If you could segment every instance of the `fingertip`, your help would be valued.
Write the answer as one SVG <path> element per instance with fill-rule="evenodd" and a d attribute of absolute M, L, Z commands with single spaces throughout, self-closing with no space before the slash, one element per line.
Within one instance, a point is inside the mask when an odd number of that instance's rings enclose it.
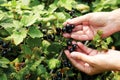
<path fill-rule="evenodd" d="M 71 19 L 67 19 L 63 24 L 65 27 L 66 24 L 71 22 Z"/>
<path fill-rule="evenodd" d="M 76 58 L 78 56 L 76 52 L 73 52 L 70 54 L 72 58 Z"/>
<path fill-rule="evenodd" d="M 79 46 L 84 45 L 80 42 L 77 42 L 78 47 Z"/>
<path fill-rule="evenodd" d="M 64 32 L 63 37 L 68 38 L 72 37 L 69 35 L 71 34 L 66 33 L 65 34 Z"/>

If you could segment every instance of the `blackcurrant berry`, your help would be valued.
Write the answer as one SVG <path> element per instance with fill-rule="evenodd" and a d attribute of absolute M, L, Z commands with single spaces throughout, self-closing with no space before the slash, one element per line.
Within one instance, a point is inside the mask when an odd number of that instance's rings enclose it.
<path fill-rule="evenodd" d="M 72 52 L 75 50 L 72 48 L 70 48 L 69 51 Z"/>
<path fill-rule="evenodd" d="M 7 54 L 8 53 L 7 50 L 3 50 L 1 54 L 3 56 Z"/>
<path fill-rule="evenodd" d="M 71 29 L 70 26 L 70 24 L 66 24 L 65 28 L 66 26 L 66 29 Z"/>
<path fill-rule="evenodd" d="M 72 29 L 76 28 L 74 27 L 76 26 L 72 24 L 70 25 Z"/>
<path fill-rule="evenodd" d="M 62 77 L 62 73 L 59 71 L 58 70 L 57 75 L 58 77 Z"/>
<path fill-rule="evenodd" d="M 41 27 L 42 27 L 42 23 L 39 23 L 38 26 Z"/>
<path fill-rule="evenodd" d="M 2 48 L 8 48 L 9 46 L 9 44 L 4 42 L 2 45 Z"/>
<path fill-rule="evenodd" d="M 49 34 L 51 35 L 48 35 L 48 40 L 49 38 L 52 42 L 53 41 L 55 40 L 55 36 L 53 34 Z"/>
<path fill-rule="evenodd" d="M 67 66 L 70 68 L 72 67 L 72 66 L 69 62 Z"/>
<path fill-rule="evenodd" d="M 57 80 L 62 80 L 62 77 L 57 77 Z"/>
<path fill-rule="evenodd" d="M 2 39 L 1 41 L 0 39 L 0 45 L 4 44 L 3 43 Z"/>
<path fill-rule="evenodd" d="M 8 48 L 7 51 L 10 52 L 12 51 L 12 48 Z"/>
<path fill-rule="evenodd" d="M 77 44 L 72 44 L 72 48 L 75 50 L 77 48 Z"/>
<path fill-rule="evenodd" d="M 63 63 L 64 67 L 67 67 L 68 65 L 68 61 L 66 59 Z"/>
<path fill-rule="evenodd" d="M 72 31 L 72 29 L 67 29 L 66 31 L 67 33 L 71 33 Z"/>
<path fill-rule="evenodd" d="M 46 40 L 48 39 L 46 34 L 45 36 L 44 34 L 43 39 Z"/>
<path fill-rule="evenodd" d="M 61 28 L 56 28 L 56 32 L 60 32 L 59 33 L 61 32 Z"/>
<path fill-rule="evenodd" d="M 56 28 L 56 35 L 60 35 L 61 31 L 62 31 L 61 28 Z"/>
<path fill-rule="evenodd" d="M 66 31 L 66 27 L 63 27 L 62 30 L 63 33 L 67 32 Z"/>
<path fill-rule="evenodd" d="M 71 40 L 67 40 L 67 46 L 71 46 L 72 45 L 72 41 Z"/>
<path fill-rule="evenodd" d="M 47 29 L 43 29 L 41 30 L 43 34 L 46 34 L 47 33 Z"/>

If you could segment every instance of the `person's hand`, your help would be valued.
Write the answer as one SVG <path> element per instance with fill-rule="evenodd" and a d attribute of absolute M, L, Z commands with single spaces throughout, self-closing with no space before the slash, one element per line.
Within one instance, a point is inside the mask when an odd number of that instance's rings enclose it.
<path fill-rule="evenodd" d="M 64 33 L 63 36 L 67 38 L 72 38 L 78 40 L 92 40 L 97 31 L 99 30 L 103 31 L 103 33 L 102 37 L 106 37 L 120 30 L 120 16 L 119 14 L 120 10 L 115 10 L 117 11 L 107 12 L 101 12 L 89 13 L 85 15 L 71 19 L 70 19 L 63 23 L 64 27 L 66 24 L 74 24 L 75 26 L 75 27 L 72 32 L 73 33 L 67 34 L 69 33 Z"/>
<path fill-rule="evenodd" d="M 104 52 L 100 52 L 96 50 L 89 48 L 83 45 L 83 44 L 79 42 L 75 43 L 79 46 L 78 47 L 76 51 L 71 53 L 67 50 L 65 50 L 65 53 L 68 59 L 70 60 L 74 67 L 75 67 L 79 70 L 86 73 L 86 74 L 91 75 L 97 74 L 105 71 L 114 70 L 120 70 L 120 62 L 119 64 L 120 58 L 120 52 L 115 50 L 110 49 L 106 52 L 102 51 Z"/>

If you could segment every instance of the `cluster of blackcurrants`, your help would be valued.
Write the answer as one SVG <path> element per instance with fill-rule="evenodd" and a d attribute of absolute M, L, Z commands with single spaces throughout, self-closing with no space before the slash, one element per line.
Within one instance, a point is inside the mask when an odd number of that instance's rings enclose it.
<path fill-rule="evenodd" d="M 53 41 L 55 40 L 55 35 L 53 34 L 47 34 L 49 35 L 44 35 L 43 38 L 44 40 L 48 40 Z"/>
<path fill-rule="evenodd" d="M 70 24 L 65 24 L 67 25 L 62 28 L 63 29 L 59 28 L 56 28 L 56 34 L 59 35 L 62 33 L 71 33 L 75 26 L 76 25 Z"/>
<path fill-rule="evenodd" d="M 73 9 L 71 10 L 65 10 L 65 12 L 66 12 L 73 18 L 77 17 L 75 14 L 76 11 Z"/>
<path fill-rule="evenodd" d="M 71 52 L 70 53 L 74 51 L 76 51 L 77 48 L 77 44 L 72 44 L 72 40 L 67 40 L 67 45 L 65 49 L 67 49 Z"/>
<path fill-rule="evenodd" d="M 59 71 L 57 71 L 56 74 L 55 78 L 54 76 L 52 80 L 62 80 L 62 76 L 63 76 L 61 72 Z"/>
<path fill-rule="evenodd" d="M 75 27 L 75 25 L 71 24 L 66 24 L 66 26 L 61 29 L 62 28 L 56 28 L 56 32 L 58 32 L 56 34 L 60 35 L 61 31 L 63 33 L 71 33 L 72 31 Z M 67 49 L 71 52 L 75 51 L 77 47 L 77 44 L 72 44 L 72 40 L 70 39 L 69 39 L 66 41 L 67 45 L 65 49 Z"/>
<path fill-rule="evenodd" d="M 1 56 L 4 56 L 8 53 L 12 51 L 12 48 L 9 47 L 9 43 L 7 43 L 2 40 L 0 40 L 0 44 L 1 48 L 0 46 L 1 52 Z"/>

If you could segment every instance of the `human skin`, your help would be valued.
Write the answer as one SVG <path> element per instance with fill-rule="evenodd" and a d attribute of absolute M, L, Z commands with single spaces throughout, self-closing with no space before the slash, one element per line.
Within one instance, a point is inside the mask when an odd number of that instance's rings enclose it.
<path fill-rule="evenodd" d="M 86 73 L 86 74 L 91 75 L 92 75 L 104 72 L 105 71 L 116 70 L 114 71 L 119 70 L 120 70 L 120 62 L 119 64 L 120 58 L 120 53 L 119 51 L 110 49 L 106 52 L 103 51 L 101 52 L 87 47 L 80 42 L 75 43 L 79 46 L 78 47 L 76 51 L 71 53 L 67 50 L 65 50 L 65 53 L 68 59 L 70 60 L 74 67 L 75 67 L 79 70 Z"/>
<path fill-rule="evenodd" d="M 106 37 L 109 36 L 114 33 L 120 31 L 120 14 L 119 16 L 120 9 L 115 10 L 110 12 L 96 12 L 87 14 L 82 16 L 67 20 L 63 25 L 66 25 L 67 23 L 70 24 L 74 24 L 75 26 L 75 27 L 72 32 L 73 33 L 67 34 L 69 33 L 64 33 L 63 36 L 67 38 L 72 38 L 78 40 L 92 40 L 95 35 L 99 29 L 100 30 L 104 32 L 103 33 L 102 37 Z"/>
<path fill-rule="evenodd" d="M 72 38 L 76 40 L 84 40 L 82 41 L 88 40 L 92 40 L 97 32 L 99 30 L 103 31 L 102 37 L 106 37 L 111 35 L 116 32 L 120 31 L 120 17 L 119 12 L 120 14 L 120 9 L 115 10 L 110 12 L 99 12 L 91 13 L 75 18 L 67 20 L 63 25 L 70 24 L 74 24 L 75 26 L 75 27 L 72 32 L 73 33 L 67 34 L 69 33 L 64 33 L 63 36 L 67 38 Z M 107 52 L 103 51 L 101 51 L 101 52 L 87 47 L 81 43 L 79 42 L 77 42 L 78 48 L 76 51 L 71 53 L 67 50 L 65 50 L 65 53 L 67 57 L 76 68 L 81 71 L 85 72 L 87 74 L 92 75 L 100 73 L 105 71 L 116 70 L 120 70 L 120 55 L 120 51 L 110 49 L 109 48 Z"/>

